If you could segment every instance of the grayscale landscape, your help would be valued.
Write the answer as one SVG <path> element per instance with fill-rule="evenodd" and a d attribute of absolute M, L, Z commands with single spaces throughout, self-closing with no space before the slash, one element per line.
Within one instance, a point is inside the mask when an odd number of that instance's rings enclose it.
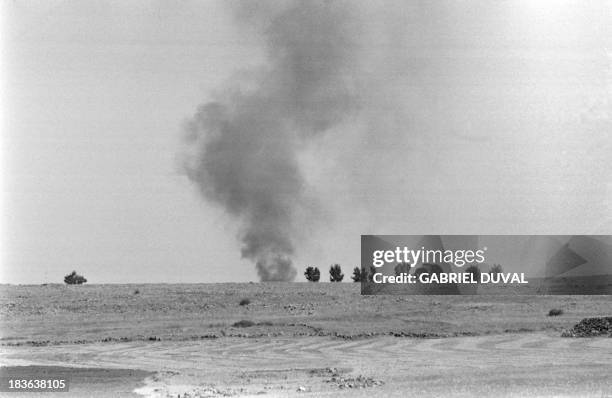
<path fill-rule="evenodd" d="M 12 0 L 0 4 L 0 391 L 10 381 L 60 377 L 69 380 L 69 392 L 4 392 L 2 396 L 199 398 L 204 397 L 612 397 L 612 0 Z M 441 290 L 428 284 L 377 286 L 371 267 L 395 275 L 438 275 L 450 269 L 462 274 L 527 276 L 534 283 L 450 284 Z M 385 261 L 378 269 L 367 254 L 401 247 L 426 254 L 433 248 L 453 260 Z"/>

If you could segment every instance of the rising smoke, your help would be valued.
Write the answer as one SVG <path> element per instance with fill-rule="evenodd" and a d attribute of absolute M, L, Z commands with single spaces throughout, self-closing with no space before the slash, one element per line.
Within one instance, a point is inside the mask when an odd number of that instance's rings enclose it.
<path fill-rule="evenodd" d="M 282 4 L 262 3 L 258 6 L 245 1 L 237 7 L 240 23 L 253 23 L 254 18 L 265 40 L 267 63 L 263 68 L 252 71 L 257 77 L 246 86 L 221 90 L 214 101 L 201 105 L 187 126 L 188 153 L 183 164 L 187 175 L 198 187 L 205 198 L 220 205 L 241 222 L 242 257 L 254 261 L 261 281 L 292 281 L 297 273 L 291 262 L 295 247 L 296 213 L 306 206 L 305 181 L 298 162 L 299 150 L 310 140 L 341 122 L 357 108 L 357 103 L 352 75 L 356 39 L 355 24 L 346 3 L 330 1 L 300 1 Z"/>

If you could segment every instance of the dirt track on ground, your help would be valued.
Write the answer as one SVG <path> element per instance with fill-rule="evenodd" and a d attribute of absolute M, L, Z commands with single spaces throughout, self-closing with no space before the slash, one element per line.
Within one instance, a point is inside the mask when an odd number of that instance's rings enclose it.
<path fill-rule="evenodd" d="M 4 365 L 17 365 L 29 363 L 83 367 L 132 368 L 158 372 L 157 376 L 148 378 L 145 385 L 135 391 L 145 396 L 155 397 L 182 396 L 187 392 L 191 396 L 244 396 L 264 394 L 268 396 L 453 396 L 583 396 L 604 397 L 612 393 L 612 338 L 570 339 L 539 333 L 526 333 L 438 339 L 419 339 L 386 337 L 352 340 L 324 337 L 284 338 L 227 338 L 208 341 L 103 343 L 38 347 L 13 347 L 3 350 L 1 361 Z M 369 386 L 359 384 L 359 375 L 381 383 Z M 84 386 L 74 386 L 73 393 L 84 392 Z"/>

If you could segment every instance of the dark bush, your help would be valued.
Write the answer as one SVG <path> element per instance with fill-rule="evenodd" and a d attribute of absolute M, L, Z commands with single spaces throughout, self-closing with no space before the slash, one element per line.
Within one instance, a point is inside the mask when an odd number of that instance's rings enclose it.
<path fill-rule="evenodd" d="M 353 271 L 353 275 L 351 277 L 354 282 L 360 282 L 364 281 L 365 282 L 369 281 L 372 282 L 373 280 L 373 275 L 377 272 L 375 267 L 370 265 L 369 269 L 365 268 L 355 267 Z"/>
<path fill-rule="evenodd" d="M 77 274 L 76 271 L 71 271 L 73 272 L 69 274 L 64 277 L 64 281 L 65 283 L 70 285 L 77 284 L 79 285 L 87 282 L 86 278 L 82 276 Z"/>
<path fill-rule="evenodd" d="M 245 298 L 243 299 L 239 302 L 240 307 L 241 306 L 249 305 L 251 303 L 250 299 L 246 298 Z"/>
<path fill-rule="evenodd" d="M 329 271 L 330 275 L 330 282 L 341 282 L 343 279 L 344 275 L 339 264 L 335 264 L 331 266 Z"/>
<path fill-rule="evenodd" d="M 548 314 L 548 316 L 558 316 L 563 314 L 563 310 L 561 309 L 551 309 Z"/>
<path fill-rule="evenodd" d="M 364 273 L 359 267 L 355 267 L 353 271 L 353 275 L 351 277 L 354 283 L 355 282 L 360 282 L 365 279 L 365 277 Z"/>
<path fill-rule="evenodd" d="M 304 273 L 305 276 L 308 281 L 313 282 L 318 282 L 320 278 L 320 270 L 316 267 L 307 267 Z"/>
<path fill-rule="evenodd" d="M 374 276 L 377 272 L 377 268 L 372 265 L 371 265 L 368 272 L 365 271 L 367 270 L 363 270 L 363 272 L 366 272 L 366 276 L 365 274 L 364 276 L 368 281 L 373 282 Z"/>
<path fill-rule="evenodd" d="M 255 322 L 248 320 L 241 320 L 237 322 L 236 322 L 231 326 L 236 327 L 238 327 L 243 328 L 255 326 Z"/>

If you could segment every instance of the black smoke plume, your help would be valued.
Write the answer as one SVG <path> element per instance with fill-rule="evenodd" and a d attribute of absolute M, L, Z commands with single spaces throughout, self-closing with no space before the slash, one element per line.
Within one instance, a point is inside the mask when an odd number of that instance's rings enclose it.
<path fill-rule="evenodd" d="M 302 1 L 279 4 L 271 3 L 253 3 L 245 1 L 238 6 L 238 20 L 257 27 L 265 41 L 267 64 L 248 73 L 252 78 L 247 84 L 234 84 L 216 93 L 214 101 L 201 105 L 187 126 L 187 155 L 183 164 L 188 177 L 196 184 L 205 198 L 220 205 L 241 222 L 242 256 L 254 261 L 261 281 L 292 281 L 297 274 L 291 260 L 295 250 L 296 212 L 307 207 L 304 178 L 297 159 L 300 149 L 310 140 L 344 120 L 356 107 L 352 75 L 356 37 L 355 24 L 346 3 L 330 1 Z"/>

